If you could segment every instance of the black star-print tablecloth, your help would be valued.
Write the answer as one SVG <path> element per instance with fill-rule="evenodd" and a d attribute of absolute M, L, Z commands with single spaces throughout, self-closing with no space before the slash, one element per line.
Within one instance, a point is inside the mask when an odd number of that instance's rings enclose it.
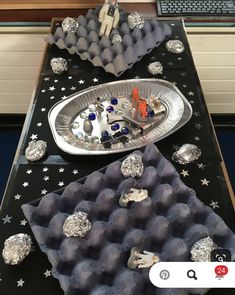
<path fill-rule="evenodd" d="M 100 68 L 94 67 L 87 61 L 81 61 L 77 55 L 69 55 L 67 51 L 58 49 L 54 46 L 48 46 L 41 72 L 30 117 L 26 127 L 18 159 L 13 168 L 0 213 L 0 251 L 2 251 L 4 240 L 12 235 L 20 232 L 32 234 L 21 209 L 21 205 L 30 201 L 41 197 L 47 193 L 64 187 L 69 183 L 94 171 L 125 155 L 124 153 L 115 155 L 95 156 L 73 156 L 63 153 L 56 145 L 52 137 L 47 118 L 49 109 L 57 102 L 76 92 L 95 85 L 116 80 L 123 80 L 133 78 L 145 78 L 152 77 L 147 70 L 147 65 L 154 61 L 160 61 L 164 67 L 163 74 L 155 76 L 160 79 L 164 79 L 175 83 L 191 104 L 193 109 L 193 115 L 189 123 L 172 135 L 157 143 L 159 149 L 165 157 L 171 160 L 172 153 L 185 143 L 193 143 L 200 147 L 203 155 L 196 162 L 184 166 L 174 163 L 184 182 L 196 191 L 198 198 L 211 207 L 223 218 L 233 231 L 235 231 L 235 215 L 222 170 L 220 164 L 221 160 L 199 81 L 182 23 L 178 22 L 169 22 L 172 28 L 172 35 L 170 39 L 178 39 L 182 41 L 186 49 L 182 54 L 176 55 L 167 51 L 164 42 L 119 78 L 105 72 Z M 58 282 L 51 275 L 51 267 L 45 255 L 41 253 L 34 240 L 35 249 L 26 260 L 17 266 L 6 265 L 0 256 L 0 294 L 28 295 L 33 293 L 37 295 L 44 293 L 58 295 L 63 295 Z M 25 149 L 31 139 L 41 139 L 48 142 L 48 154 L 41 162 L 29 163 L 24 156 Z M 51 58 L 60 56 L 66 58 L 68 62 L 68 73 L 61 75 L 57 75 L 53 73 L 50 67 Z M 215 289 L 208 291 L 209 295 L 234 294 L 234 289 Z"/>

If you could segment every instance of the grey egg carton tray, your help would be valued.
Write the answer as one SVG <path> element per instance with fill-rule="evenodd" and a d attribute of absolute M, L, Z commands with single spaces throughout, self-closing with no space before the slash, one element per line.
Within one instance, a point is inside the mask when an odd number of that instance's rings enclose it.
<path fill-rule="evenodd" d="M 172 164 L 162 156 L 154 144 L 146 146 L 143 152 L 138 151 L 134 152 L 141 155 L 144 166 L 144 174 L 139 178 L 124 178 L 120 169 L 123 159 L 116 161 L 102 169 L 66 186 L 65 189 L 47 194 L 43 198 L 22 206 L 23 211 L 29 223 L 41 250 L 46 253 L 51 264 L 53 276 L 59 280 L 61 287 L 66 295 L 144 295 L 167 295 L 172 294 L 177 295 L 204 294 L 208 291 L 204 289 L 159 289 L 150 284 L 148 273 L 150 268 L 132 270 L 127 267 L 127 263 L 132 247 L 153 252 L 159 256 L 161 261 L 190 261 L 190 249 L 193 244 L 200 239 L 210 236 L 219 247 L 230 249 L 233 261 L 235 257 L 235 236 L 222 219 L 209 207 L 203 204 L 196 196 L 195 191 L 189 188 L 182 182 L 178 173 Z M 77 211 L 83 211 L 88 213 L 88 217 L 92 225 L 91 229 L 84 238 L 75 237 L 67 238 L 63 233 L 63 223 L 67 217 Z M 126 208 L 119 207 L 119 200 L 121 193 L 131 188 L 142 188 L 147 189 L 149 194 L 148 198 L 138 203 L 131 202 Z"/>
<path fill-rule="evenodd" d="M 104 68 L 106 72 L 112 73 L 116 76 L 120 76 L 124 72 L 131 67 L 154 48 L 160 45 L 161 42 L 171 35 L 171 27 L 165 23 L 159 22 L 156 19 L 146 20 L 144 26 L 141 30 L 137 28 L 130 30 L 128 26 L 126 13 L 120 10 L 120 19 L 118 27 L 112 30 L 109 38 L 105 36 L 99 37 L 99 31 L 100 25 L 98 18 L 100 7 L 88 11 L 85 17 L 81 15 L 78 18 L 79 27 L 77 33 L 64 32 L 61 27 L 57 28 L 54 34 L 50 34 L 46 37 L 46 41 L 50 44 L 56 44 L 59 49 L 67 49 L 70 54 L 78 54 L 82 60 L 88 60 L 95 66 L 99 66 Z M 112 38 L 114 34 L 119 34 L 123 37 L 123 42 L 115 42 L 112 44 Z"/>

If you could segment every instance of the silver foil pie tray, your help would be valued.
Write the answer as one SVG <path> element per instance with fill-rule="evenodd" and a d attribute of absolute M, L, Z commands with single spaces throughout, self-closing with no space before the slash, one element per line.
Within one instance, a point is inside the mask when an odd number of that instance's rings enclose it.
<path fill-rule="evenodd" d="M 49 112 L 48 117 L 50 127 L 55 141 L 59 148 L 67 153 L 77 155 L 94 155 L 115 153 L 127 151 L 139 148 L 151 143 L 156 142 L 168 136 L 179 129 L 189 121 L 192 115 L 192 108 L 188 101 L 175 85 L 170 82 L 158 79 L 132 79 L 107 83 L 86 89 L 70 96 L 54 105 Z M 133 119 L 133 106 L 131 93 L 134 87 L 138 87 L 140 96 L 145 98 L 147 102 L 150 97 L 158 98 L 160 102 L 160 110 L 153 116 L 147 119 L 143 122 L 140 121 L 133 125 L 133 122 L 139 121 Z M 125 140 L 119 140 L 112 134 L 116 134 L 110 129 L 113 123 L 118 123 L 120 131 L 124 128 L 129 130 L 128 134 L 125 134 Z M 102 139 L 101 135 L 103 130 L 107 131 L 110 136 L 108 140 L 112 144 L 107 148 Z M 84 120 L 92 113 L 93 118 L 88 123 L 88 130 L 90 125 L 92 125 L 90 132 L 84 132 Z M 113 98 L 118 98 L 117 104 L 113 105 L 109 102 Z M 106 111 L 110 105 L 113 109 L 112 114 Z M 97 106 L 102 106 L 103 111 L 99 112 Z M 119 119 L 123 117 L 127 119 Z"/>

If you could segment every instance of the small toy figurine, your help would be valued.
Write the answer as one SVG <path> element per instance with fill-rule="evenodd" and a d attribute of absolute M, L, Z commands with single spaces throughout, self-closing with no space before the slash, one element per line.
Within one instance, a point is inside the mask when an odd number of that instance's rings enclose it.
<path fill-rule="evenodd" d="M 140 99 L 138 102 L 137 108 L 137 112 L 139 112 L 141 116 L 142 119 L 146 119 L 146 117 L 148 117 L 147 107 L 147 103 L 146 100 L 144 100 Z"/>
<path fill-rule="evenodd" d="M 138 104 L 139 98 L 139 89 L 136 87 L 135 86 L 132 90 L 132 103 L 136 103 L 137 102 Z"/>
<path fill-rule="evenodd" d="M 139 91 L 138 87 L 134 87 L 132 90 L 132 104 L 134 104 L 136 108 L 136 113 L 139 113 L 141 117 L 142 120 L 146 119 L 146 117 L 148 117 L 147 107 L 147 103 L 145 99 L 140 97 L 139 95 Z"/>
<path fill-rule="evenodd" d="M 151 252 L 147 251 L 144 250 L 142 255 L 140 252 L 136 247 L 134 247 L 131 249 L 131 253 L 127 264 L 130 269 L 141 268 L 148 268 L 152 266 L 154 264 L 159 262 L 160 260 L 158 256 Z"/>
<path fill-rule="evenodd" d="M 131 201 L 137 202 L 141 202 L 142 201 L 148 197 L 148 191 L 144 189 L 139 189 L 131 188 L 129 193 L 125 194 L 127 193 L 122 194 L 119 200 L 119 205 L 122 207 L 127 207 L 127 204 Z"/>
<path fill-rule="evenodd" d="M 120 18 L 120 12 L 119 14 L 118 4 L 117 0 L 105 0 L 105 3 L 101 9 L 99 13 L 99 20 L 101 23 L 101 25 L 99 35 L 101 36 L 105 35 L 105 36 L 109 37 L 112 28 L 116 28 Z"/>

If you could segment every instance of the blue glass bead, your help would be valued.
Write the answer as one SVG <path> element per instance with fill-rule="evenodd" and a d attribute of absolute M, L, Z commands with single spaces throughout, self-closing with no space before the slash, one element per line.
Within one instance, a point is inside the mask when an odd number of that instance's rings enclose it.
<path fill-rule="evenodd" d="M 148 117 L 153 117 L 154 116 L 154 112 L 155 111 L 151 110 L 149 111 L 148 112 Z"/>
<path fill-rule="evenodd" d="M 118 99 L 113 97 L 111 99 L 111 104 L 116 105 L 118 104 Z"/>
<path fill-rule="evenodd" d="M 121 130 L 122 133 L 126 135 L 129 133 L 129 128 L 127 127 L 123 127 Z"/>
<path fill-rule="evenodd" d="M 107 130 L 103 130 L 101 133 L 101 137 L 104 138 L 109 137 L 109 134 Z"/>
<path fill-rule="evenodd" d="M 115 123 L 111 125 L 111 129 L 114 131 L 118 130 L 120 127 L 121 126 L 117 123 Z"/>
<path fill-rule="evenodd" d="M 108 106 L 106 109 L 106 111 L 110 113 L 114 111 L 114 108 L 112 106 Z"/>
<path fill-rule="evenodd" d="M 90 113 L 88 116 L 89 120 L 93 121 L 94 120 L 96 119 L 96 114 L 94 113 Z"/>

